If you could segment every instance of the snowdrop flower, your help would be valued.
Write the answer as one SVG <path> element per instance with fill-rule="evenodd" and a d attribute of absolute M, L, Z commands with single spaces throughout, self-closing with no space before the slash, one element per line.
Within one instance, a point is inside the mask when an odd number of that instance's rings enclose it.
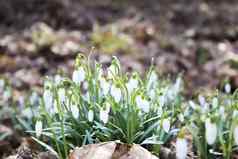
<path fill-rule="evenodd" d="M 92 122 L 94 119 L 94 112 L 91 110 L 89 110 L 88 113 L 88 118 L 89 122 Z"/>
<path fill-rule="evenodd" d="M 215 143 L 217 135 L 217 127 L 215 123 L 212 123 L 210 119 L 206 119 L 205 123 L 206 135 L 206 139 L 208 144 L 211 145 Z"/>
<path fill-rule="evenodd" d="M 181 112 L 181 115 L 180 113 L 178 117 L 181 122 L 184 122 L 184 116 Z"/>
<path fill-rule="evenodd" d="M 66 101 L 66 96 L 65 89 L 63 88 L 59 88 L 58 92 L 58 96 L 61 103 L 62 104 L 64 104 Z"/>
<path fill-rule="evenodd" d="M 237 125 L 234 129 L 233 135 L 234 135 L 235 144 L 238 145 L 238 127 Z"/>
<path fill-rule="evenodd" d="M 56 76 L 55 74 L 54 80 L 57 86 L 58 85 L 59 85 L 62 80 L 62 77 L 61 76 L 57 74 Z"/>
<path fill-rule="evenodd" d="M 38 138 L 41 136 L 43 127 L 42 121 L 38 120 L 35 125 L 35 129 L 36 135 Z"/>
<path fill-rule="evenodd" d="M 86 74 L 86 72 L 85 72 L 83 67 L 82 66 L 80 67 L 76 70 L 73 72 L 72 79 L 76 84 L 80 84 L 81 82 L 85 80 Z"/>
<path fill-rule="evenodd" d="M 52 108 L 53 102 L 53 93 L 49 90 L 48 89 L 44 91 L 43 98 L 44 103 L 47 110 L 50 110 Z"/>
<path fill-rule="evenodd" d="M 193 109 L 195 110 L 197 106 L 196 105 L 193 101 L 190 100 L 189 102 L 189 106 Z"/>
<path fill-rule="evenodd" d="M 164 119 L 162 123 L 163 130 L 167 133 L 169 133 L 170 127 L 170 120 L 167 118 L 168 119 Z"/>
<path fill-rule="evenodd" d="M 20 108 L 23 108 L 25 104 L 25 100 L 24 96 L 20 96 L 18 99 L 18 101 Z"/>
<path fill-rule="evenodd" d="M 102 90 L 103 95 L 107 95 L 110 89 L 110 83 L 108 81 L 107 82 L 105 78 L 101 78 L 100 81 L 100 86 Z"/>
<path fill-rule="evenodd" d="M 53 105 L 53 107 L 52 107 L 48 110 L 50 114 L 52 114 L 59 113 L 57 105 L 57 100 L 54 100 Z"/>
<path fill-rule="evenodd" d="M 200 95 L 198 97 L 199 104 L 203 107 L 205 106 L 206 102 L 206 100 L 204 96 Z"/>
<path fill-rule="evenodd" d="M 217 108 L 218 106 L 218 98 L 216 96 L 214 99 L 213 97 L 212 104 L 213 108 Z"/>
<path fill-rule="evenodd" d="M 38 101 L 39 98 L 37 93 L 35 92 L 34 91 L 31 95 L 29 101 L 30 99 L 30 104 L 33 105 L 37 103 L 38 103 L 39 99 Z"/>
<path fill-rule="evenodd" d="M 84 82 L 83 83 L 83 89 L 86 90 L 88 89 L 88 82 L 86 81 Z"/>
<path fill-rule="evenodd" d="M 77 105 L 76 104 L 72 104 L 74 105 L 71 105 L 71 111 L 74 118 L 77 119 L 79 116 L 79 110 Z"/>
<path fill-rule="evenodd" d="M 144 112 L 148 113 L 149 111 L 150 105 L 149 101 L 144 98 L 143 96 L 139 95 L 138 95 L 135 100 L 136 100 L 136 103 L 139 108 Z"/>
<path fill-rule="evenodd" d="M 159 97 L 159 102 L 161 107 L 163 107 L 165 104 L 165 99 L 166 101 L 165 96 L 166 95 L 163 95 Z"/>
<path fill-rule="evenodd" d="M 155 71 L 152 71 L 150 75 L 147 87 L 147 89 L 151 89 L 152 86 L 157 82 L 158 78 L 158 77 Z"/>
<path fill-rule="evenodd" d="M 130 93 L 131 95 L 132 91 L 138 87 L 138 82 L 139 84 L 138 80 L 132 77 L 131 79 L 130 77 L 130 79 L 126 85 L 129 95 Z"/>
<path fill-rule="evenodd" d="M 5 84 L 5 81 L 2 79 L 0 79 L 0 92 L 3 92 Z"/>
<path fill-rule="evenodd" d="M 109 79 L 113 79 L 115 75 L 116 76 L 118 73 L 118 69 L 116 65 L 115 64 L 111 64 L 107 71 L 108 73 L 108 77 Z"/>
<path fill-rule="evenodd" d="M 186 139 L 182 138 L 177 138 L 176 145 L 176 155 L 177 159 L 186 159 L 188 149 L 188 145 Z"/>
<path fill-rule="evenodd" d="M 109 112 L 106 110 L 101 109 L 100 112 L 100 119 L 105 125 L 108 121 L 109 117 Z"/>
<path fill-rule="evenodd" d="M 122 96 L 121 89 L 117 87 L 114 85 L 112 85 L 110 92 L 111 96 L 114 98 L 115 102 L 117 102 L 118 103 L 121 99 Z"/>
<path fill-rule="evenodd" d="M 231 86 L 228 82 L 226 85 L 225 83 L 225 91 L 228 95 L 231 91 Z"/>
<path fill-rule="evenodd" d="M 179 93 L 182 83 L 182 79 L 180 77 L 178 78 L 177 78 L 175 83 L 173 87 L 173 90 L 175 95 Z"/>

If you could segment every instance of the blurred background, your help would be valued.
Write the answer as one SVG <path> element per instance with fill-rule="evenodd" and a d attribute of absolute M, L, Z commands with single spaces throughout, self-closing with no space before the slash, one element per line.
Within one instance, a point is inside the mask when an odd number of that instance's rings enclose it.
<path fill-rule="evenodd" d="M 95 47 L 92 57 L 105 64 L 110 64 L 112 54 L 118 56 L 122 64 L 124 70 L 135 70 L 142 73 L 151 65 L 152 58 L 157 70 L 161 75 L 172 76 L 182 73 L 185 80 L 186 92 L 189 95 L 203 88 L 221 88 L 225 81 L 230 81 L 233 89 L 238 87 L 238 0 L 134 0 L 132 1 L 122 0 L 14 0 L 0 0 L 0 75 L 7 77 L 14 86 L 16 95 L 31 88 L 36 89 L 41 88 L 44 76 L 63 72 L 71 75 L 74 63 L 74 59 L 78 52 L 89 54 L 92 47 Z"/>

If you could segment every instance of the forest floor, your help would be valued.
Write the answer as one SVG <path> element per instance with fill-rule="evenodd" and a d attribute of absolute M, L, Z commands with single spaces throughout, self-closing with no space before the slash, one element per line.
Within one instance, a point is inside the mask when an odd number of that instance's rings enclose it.
<path fill-rule="evenodd" d="M 230 81 L 233 89 L 238 88 L 238 1 L 234 0 L 209 0 L 200 0 L 192 1 L 180 0 L 176 1 L 170 0 L 154 0 L 144 1 L 137 0 L 129 2 L 125 0 L 119 1 L 104 0 L 100 1 L 72 0 L 53 0 L 49 1 L 39 0 L 23 0 L 19 1 L 11 0 L 6 1 L 0 1 L 0 75 L 8 78 L 10 83 L 14 86 L 17 99 L 22 93 L 31 89 L 35 89 L 41 91 L 43 79 L 46 75 L 51 75 L 61 71 L 67 74 L 71 74 L 73 68 L 74 60 L 78 52 L 82 52 L 88 55 L 92 47 L 96 47 L 93 51 L 92 57 L 107 65 L 110 63 L 112 54 L 118 56 L 122 64 L 124 70 L 135 70 L 143 73 L 151 64 L 152 58 L 157 70 L 162 75 L 173 77 L 181 72 L 185 81 L 186 93 L 189 97 L 195 94 L 202 89 L 221 88 L 225 80 Z"/>

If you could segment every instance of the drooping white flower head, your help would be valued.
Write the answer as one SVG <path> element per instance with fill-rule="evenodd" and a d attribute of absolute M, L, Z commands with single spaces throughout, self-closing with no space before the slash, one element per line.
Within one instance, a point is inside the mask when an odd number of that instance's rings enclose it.
<path fill-rule="evenodd" d="M 189 102 L 189 106 L 194 110 L 198 107 L 196 105 L 191 99 Z"/>
<path fill-rule="evenodd" d="M 59 111 L 57 104 L 58 104 L 56 98 L 53 102 L 53 108 L 52 106 L 49 110 L 48 108 L 48 112 L 52 115 L 60 112 Z"/>
<path fill-rule="evenodd" d="M 155 71 L 153 70 L 150 75 L 149 78 L 148 84 L 147 85 L 147 89 L 151 89 L 152 87 L 153 85 L 154 87 L 158 79 L 158 77 Z"/>
<path fill-rule="evenodd" d="M 101 78 L 100 81 L 100 86 L 102 90 L 103 94 L 103 95 L 107 95 L 109 93 L 110 87 L 111 86 L 109 82 L 108 81 L 107 82 L 105 78 Z"/>
<path fill-rule="evenodd" d="M 178 94 L 180 90 L 182 85 L 182 81 L 181 77 L 178 77 L 176 80 L 175 84 L 173 86 L 173 91 L 176 96 Z"/>
<path fill-rule="evenodd" d="M 114 85 L 112 85 L 111 88 L 110 93 L 113 98 L 114 98 L 115 102 L 118 102 L 116 103 L 120 102 L 122 95 L 121 89 L 118 87 Z"/>
<path fill-rule="evenodd" d="M 88 113 L 88 121 L 91 122 L 94 120 L 94 112 L 91 110 L 89 110 Z"/>
<path fill-rule="evenodd" d="M 105 125 L 107 122 L 108 122 L 110 109 L 111 107 L 109 103 L 108 102 L 105 104 L 105 108 L 101 108 L 100 111 L 100 115 L 99 113 L 100 119 Z"/>
<path fill-rule="evenodd" d="M 86 77 L 86 73 L 83 67 L 82 66 L 80 67 L 73 72 L 72 79 L 76 84 L 79 84 L 84 81 Z"/>
<path fill-rule="evenodd" d="M 131 94 L 133 90 L 137 88 L 139 83 L 137 79 L 132 77 L 132 79 L 131 77 L 126 85 L 127 89 L 129 94 Z"/>
<path fill-rule="evenodd" d="M 139 96 L 136 96 L 136 100 L 135 98 L 137 106 L 144 112 L 148 113 L 150 108 L 150 102 L 141 95 L 137 95 Z"/>
<path fill-rule="evenodd" d="M 109 79 L 113 79 L 113 78 L 117 73 L 117 69 L 115 65 L 111 65 L 108 69 L 108 77 Z"/>
<path fill-rule="evenodd" d="M 50 110 L 52 108 L 53 104 L 53 93 L 48 89 L 46 89 L 43 94 L 43 99 L 46 109 L 46 110 Z"/>
<path fill-rule="evenodd" d="M 165 107 L 164 106 L 166 102 L 166 100 L 165 95 L 163 95 L 159 97 L 159 103 L 161 107 Z"/>
<path fill-rule="evenodd" d="M 112 79 L 119 74 L 120 67 L 120 63 L 118 59 L 114 56 L 111 64 L 108 68 L 107 71 L 108 79 Z"/>
<path fill-rule="evenodd" d="M 0 79 L 0 92 L 3 92 L 4 89 L 5 83 L 4 79 Z"/>
<path fill-rule="evenodd" d="M 100 112 L 100 119 L 105 125 L 107 123 L 109 118 L 109 114 L 107 110 L 105 110 L 101 109 Z"/>
<path fill-rule="evenodd" d="M 163 119 L 162 123 L 162 127 L 165 132 L 168 133 L 169 133 L 170 127 L 170 121 L 167 117 L 166 119 Z"/>
<path fill-rule="evenodd" d="M 177 138 L 176 145 L 176 155 L 177 159 L 186 159 L 187 154 L 188 150 L 188 145 L 186 139 L 182 138 Z"/>
<path fill-rule="evenodd" d="M 235 144 L 238 145 L 238 127 L 237 125 L 234 129 L 233 136 L 234 136 Z"/>
<path fill-rule="evenodd" d="M 215 96 L 212 100 L 212 104 L 213 108 L 217 108 L 219 103 L 218 102 L 218 98 L 216 97 Z"/>
<path fill-rule="evenodd" d="M 65 103 L 66 101 L 66 93 L 64 88 L 59 88 L 58 93 L 58 97 L 61 104 Z"/>
<path fill-rule="evenodd" d="M 200 95 L 198 97 L 199 104 L 203 107 L 205 106 L 206 102 L 206 100 L 204 96 Z"/>
<path fill-rule="evenodd" d="M 42 121 L 38 120 L 39 121 L 36 121 L 35 127 L 36 137 L 40 138 L 38 137 L 40 137 L 42 133 L 43 127 Z"/>
<path fill-rule="evenodd" d="M 225 83 L 225 91 L 228 95 L 231 91 L 231 86 L 228 82 L 226 85 Z"/>
<path fill-rule="evenodd" d="M 71 111 L 74 118 L 77 119 L 79 116 L 79 110 L 77 105 L 76 104 L 72 104 L 71 107 Z"/>
<path fill-rule="evenodd" d="M 58 73 L 56 76 L 55 74 L 54 80 L 56 85 L 59 85 L 62 80 L 62 78 Z"/>
<path fill-rule="evenodd" d="M 205 123 L 206 139 L 208 144 L 211 145 L 215 143 L 217 136 L 217 127 L 216 123 L 212 123 L 210 119 L 208 117 L 205 122 Z"/>

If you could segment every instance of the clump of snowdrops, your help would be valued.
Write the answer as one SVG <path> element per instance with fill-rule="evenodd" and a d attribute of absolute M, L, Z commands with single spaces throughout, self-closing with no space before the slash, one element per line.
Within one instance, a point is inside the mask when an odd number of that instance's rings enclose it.
<path fill-rule="evenodd" d="M 216 91 L 215 93 L 205 97 L 199 94 L 197 102 L 191 101 L 188 102 L 188 106 L 186 111 L 187 115 L 187 127 L 193 137 L 193 142 L 199 158 L 206 159 L 210 159 L 214 158 L 221 157 L 225 159 L 231 159 L 233 152 L 237 150 L 238 140 L 238 95 L 236 90 L 232 95 L 231 92 L 231 88 L 229 84 L 225 84 L 225 93 L 220 92 Z"/>
<path fill-rule="evenodd" d="M 30 100 L 25 111 L 27 121 L 31 121 L 31 126 L 26 127 L 28 122 L 21 122 L 32 135 L 32 138 L 44 147 L 55 154 L 60 158 L 65 158 L 70 150 L 77 146 L 94 143 L 115 140 L 130 144 L 134 143 L 139 144 L 156 153 L 159 154 L 161 145 L 170 143 L 171 140 L 175 140 L 176 156 L 179 159 L 185 159 L 190 151 L 194 151 L 196 156 L 203 159 L 209 159 L 218 157 L 222 157 L 228 159 L 232 157 L 233 152 L 237 150 L 238 140 L 238 105 L 237 90 L 232 95 L 229 83 L 225 85 L 225 92 L 216 91 L 208 96 L 199 95 L 197 99 L 186 102 L 181 94 L 183 88 L 183 84 L 180 75 L 173 83 L 169 80 L 159 78 L 152 64 L 143 79 L 137 72 L 127 73 L 122 72 L 119 60 L 114 56 L 110 66 L 105 68 L 102 64 L 90 60 L 80 54 L 77 58 L 75 64 L 75 70 L 70 78 L 58 74 L 54 77 L 45 79 L 43 96 L 38 101 L 37 94 L 33 92 L 29 98 Z M 187 140 L 190 133 L 192 137 L 192 143 Z M 190 144 L 193 144 L 193 149 L 189 149 Z"/>
<path fill-rule="evenodd" d="M 144 146 L 150 150 L 159 153 L 160 145 L 167 143 L 179 133 L 179 129 L 182 125 L 178 119 L 183 109 L 182 102 L 182 97 L 180 94 L 182 87 L 182 81 L 179 76 L 173 84 L 170 80 L 159 79 L 157 73 L 152 65 L 143 79 L 136 71 L 129 74 L 122 73 L 119 60 L 115 57 L 113 57 L 111 64 L 108 68 L 104 68 L 101 64 L 90 60 L 80 54 L 77 58 L 75 64 L 75 69 L 71 78 L 66 77 L 62 75 L 57 75 L 53 78 L 46 78 L 44 84 L 44 90 L 42 98 L 38 107 L 30 110 L 34 110 L 34 119 L 35 123 L 34 130 L 27 130 L 33 135 L 33 139 L 52 152 L 56 154 L 61 158 L 65 158 L 70 150 L 77 146 L 93 143 L 115 140 L 130 144 L 136 143 Z"/>

